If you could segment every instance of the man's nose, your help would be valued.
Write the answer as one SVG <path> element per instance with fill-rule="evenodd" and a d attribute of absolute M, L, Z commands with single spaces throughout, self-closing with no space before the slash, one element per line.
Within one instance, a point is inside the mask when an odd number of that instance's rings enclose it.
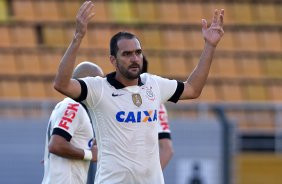
<path fill-rule="evenodd" d="M 139 56 L 135 53 L 133 53 L 131 57 L 131 61 L 134 62 L 138 61 L 139 60 Z"/>

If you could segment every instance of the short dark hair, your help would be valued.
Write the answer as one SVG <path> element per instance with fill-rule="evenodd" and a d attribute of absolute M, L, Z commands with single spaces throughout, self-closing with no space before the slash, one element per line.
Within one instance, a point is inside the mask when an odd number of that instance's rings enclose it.
<path fill-rule="evenodd" d="M 119 32 L 113 36 L 110 41 L 110 55 L 114 56 L 116 57 L 118 50 L 119 49 L 117 44 L 119 40 L 124 39 L 130 39 L 137 38 L 134 34 L 127 32 Z"/>

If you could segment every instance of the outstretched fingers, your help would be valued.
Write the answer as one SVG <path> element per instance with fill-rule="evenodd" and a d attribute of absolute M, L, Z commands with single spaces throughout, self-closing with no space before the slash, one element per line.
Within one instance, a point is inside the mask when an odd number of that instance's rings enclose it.
<path fill-rule="evenodd" d="M 78 16 L 79 17 L 84 20 L 89 21 L 95 14 L 96 13 L 92 12 L 92 7 L 93 9 L 94 5 L 91 1 L 88 1 L 84 2 L 79 11 Z"/>
<path fill-rule="evenodd" d="M 218 26 L 218 25 L 222 27 L 223 27 L 224 17 L 224 9 L 221 9 L 219 13 L 219 10 L 215 9 L 214 14 L 212 21 L 212 25 L 214 26 Z"/>
<path fill-rule="evenodd" d="M 224 19 L 224 9 L 221 9 L 221 11 L 219 17 L 219 26 L 223 27 Z"/>
<path fill-rule="evenodd" d="M 219 10 L 215 9 L 212 21 L 212 24 L 217 24 L 218 22 L 218 18 L 219 14 L 218 16 L 218 11 Z"/>
<path fill-rule="evenodd" d="M 224 20 L 224 9 L 221 9 L 219 16 L 218 23 L 218 25 L 213 29 L 216 29 L 220 36 L 222 37 L 224 34 L 223 26 Z"/>
<path fill-rule="evenodd" d="M 85 8 L 89 2 L 87 1 L 85 1 L 81 6 L 77 14 L 77 17 L 81 17 L 85 9 Z"/>
<path fill-rule="evenodd" d="M 207 21 L 204 19 L 202 19 L 202 30 L 207 30 L 208 29 L 207 25 Z"/>
<path fill-rule="evenodd" d="M 96 13 L 92 12 L 92 10 L 94 6 L 94 5 L 90 0 L 89 2 L 85 8 L 85 11 L 83 13 L 83 17 L 87 20 L 85 21 L 89 21 L 95 14 Z"/>
<path fill-rule="evenodd" d="M 224 11 L 222 8 L 220 11 L 217 9 L 215 9 L 212 20 L 211 25 L 207 28 L 207 22 L 202 20 L 202 31 L 205 41 L 213 46 L 216 46 L 220 40 L 223 35 L 224 35 L 223 24 Z"/>
<path fill-rule="evenodd" d="M 77 14 L 76 19 L 76 32 L 75 34 L 77 38 L 83 38 L 87 30 L 87 27 L 90 20 L 95 14 L 92 10 L 94 6 L 94 4 L 90 1 L 85 1 L 81 6 Z"/>

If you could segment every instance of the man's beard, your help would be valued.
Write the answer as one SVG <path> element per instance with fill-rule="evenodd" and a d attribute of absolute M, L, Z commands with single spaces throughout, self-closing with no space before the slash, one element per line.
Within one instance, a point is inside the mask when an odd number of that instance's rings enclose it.
<path fill-rule="evenodd" d="M 142 71 L 141 70 L 140 65 L 136 64 L 133 64 L 128 67 L 128 69 L 127 69 L 122 66 L 121 67 L 118 63 L 118 68 L 121 74 L 126 78 L 131 80 L 139 78 L 140 75 Z M 132 67 L 138 67 L 139 71 L 136 73 L 131 72 L 128 70 Z"/>

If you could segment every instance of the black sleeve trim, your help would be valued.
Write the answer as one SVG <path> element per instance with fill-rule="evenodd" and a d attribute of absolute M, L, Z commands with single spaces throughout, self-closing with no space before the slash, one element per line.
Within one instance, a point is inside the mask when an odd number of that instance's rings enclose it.
<path fill-rule="evenodd" d="M 177 103 L 177 102 L 182 94 L 184 90 L 184 83 L 182 82 L 177 81 L 177 87 L 175 92 L 172 97 L 167 101 L 170 101 L 176 103 Z"/>
<path fill-rule="evenodd" d="M 72 137 L 69 133 L 64 130 L 60 128 L 54 128 L 53 133 L 52 131 L 52 135 L 58 135 L 64 137 L 69 143 Z"/>
<path fill-rule="evenodd" d="M 81 92 L 80 96 L 76 99 L 74 99 L 75 101 L 80 102 L 86 99 L 88 91 L 86 83 L 82 80 L 78 79 L 75 79 L 80 83 L 81 87 Z"/>
<path fill-rule="evenodd" d="M 171 134 L 167 132 L 163 132 L 158 134 L 158 138 L 159 140 L 164 139 L 171 139 Z"/>

